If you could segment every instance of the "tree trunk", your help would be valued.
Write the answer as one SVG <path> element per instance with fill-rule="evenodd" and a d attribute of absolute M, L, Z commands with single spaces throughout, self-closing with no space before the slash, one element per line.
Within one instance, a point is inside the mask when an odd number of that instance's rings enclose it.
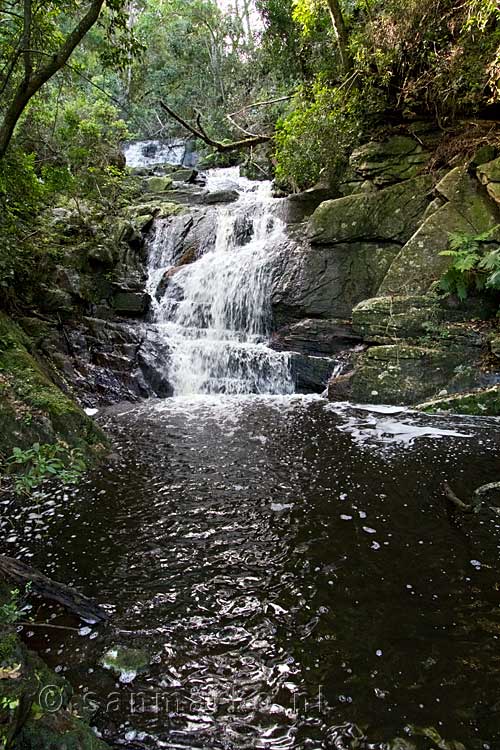
<path fill-rule="evenodd" d="M 339 0 L 326 0 L 338 45 L 343 72 L 344 74 L 348 74 L 352 71 L 353 65 L 353 60 L 349 48 L 349 36 L 343 15 Z"/>
<path fill-rule="evenodd" d="M 93 0 L 86 14 L 66 38 L 59 51 L 50 57 L 48 62 L 33 72 L 31 68 L 31 50 L 22 50 L 25 61 L 25 74 L 6 109 L 0 128 L 0 159 L 4 156 L 10 143 L 15 128 L 26 106 L 31 99 L 49 79 L 53 77 L 66 63 L 75 48 L 98 19 L 104 0 Z M 25 24 L 31 23 L 31 13 L 26 10 L 25 17 Z M 31 29 L 26 26 L 24 30 L 24 36 L 31 35 Z M 25 9 L 31 8 L 30 0 L 25 0 Z"/>

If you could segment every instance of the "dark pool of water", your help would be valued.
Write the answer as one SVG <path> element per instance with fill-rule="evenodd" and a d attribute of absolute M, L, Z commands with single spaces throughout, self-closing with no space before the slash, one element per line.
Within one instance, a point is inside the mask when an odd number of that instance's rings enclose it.
<path fill-rule="evenodd" d="M 114 458 L 77 488 L 54 492 L 31 508 L 10 502 L 2 506 L 2 550 L 29 560 L 57 579 L 72 583 L 110 609 L 113 625 L 75 632 L 34 628 L 25 635 L 51 665 L 64 672 L 81 697 L 89 690 L 100 708 L 94 720 L 100 730 L 127 748 L 322 748 L 482 750 L 500 748 L 500 580 L 498 566 L 500 518 L 489 506 L 476 516 L 455 515 L 445 504 L 440 487 L 445 477 L 466 500 L 477 486 L 499 478 L 500 424 L 494 420 L 420 417 L 409 413 L 374 413 L 304 397 L 172 400 L 115 410 L 103 417 L 115 436 Z M 117 645 L 147 650 L 150 665 L 126 685 L 98 664 L 103 653 Z M 53 617 L 54 623 L 75 625 L 62 613 L 42 609 L 35 617 Z"/>

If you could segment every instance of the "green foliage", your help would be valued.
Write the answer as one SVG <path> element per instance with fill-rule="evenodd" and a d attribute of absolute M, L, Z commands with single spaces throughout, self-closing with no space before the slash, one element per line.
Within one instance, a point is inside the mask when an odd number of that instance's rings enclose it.
<path fill-rule="evenodd" d="M 29 449 L 23 451 L 16 446 L 13 450 L 12 455 L 5 461 L 7 472 L 14 475 L 14 487 L 17 494 L 28 494 L 48 479 L 56 479 L 65 484 L 74 484 L 78 482 L 86 468 L 82 452 L 76 448 L 70 448 L 65 443 L 45 444 L 34 443 Z"/>
<path fill-rule="evenodd" d="M 500 248 L 497 244 L 492 249 L 490 239 L 492 233 L 498 226 L 493 229 L 479 235 L 474 236 L 459 232 L 451 234 L 449 240 L 449 249 L 440 254 L 452 259 L 448 269 L 440 281 L 440 288 L 450 294 L 455 293 L 463 301 L 470 293 L 489 293 L 498 294 L 500 290 Z"/>
<path fill-rule="evenodd" d="M 10 590 L 10 597 L 7 601 L 3 601 L 0 605 L 0 628 L 2 628 L 14 625 L 20 618 L 22 613 L 19 603 L 19 597 L 20 593 L 19 589 Z"/>
<path fill-rule="evenodd" d="M 331 88 L 319 79 L 313 86 L 309 96 L 303 88 L 295 98 L 293 108 L 287 117 L 278 122 L 276 136 L 276 181 L 283 187 L 290 187 L 295 190 L 310 187 L 321 177 L 332 183 L 336 181 L 346 163 L 348 155 L 359 139 L 363 131 L 363 126 L 369 116 L 373 116 L 378 103 L 373 103 L 370 111 L 368 96 L 364 96 L 357 90 L 347 92 L 340 88 Z"/>

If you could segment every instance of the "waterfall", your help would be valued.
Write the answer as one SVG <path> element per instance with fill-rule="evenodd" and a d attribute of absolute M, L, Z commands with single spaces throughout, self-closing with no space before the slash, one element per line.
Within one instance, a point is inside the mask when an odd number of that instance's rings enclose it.
<path fill-rule="evenodd" d="M 187 219 L 182 215 L 158 224 L 150 243 L 148 290 L 153 300 L 154 323 L 161 338 L 170 349 L 170 368 L 169 379 L 176 395 L 204 393 L 226 393 L 233 394 L 256 393 L 276 394 L 293 392 L 294 388 L 290 370 L 290 359 L 287 353 L 273 351 L 267 345 L 271 325 L 270 286 L 273 251 L 284 238 L 284 224 L 275 213 L 270 183 L 255 183 L 240 177 L 238 168 L 208 172 L 207 190 L 236 189 L 240 197 L 235 203 L 216 207 L 215 238 L 200 256 L 191 263 L 175 267 L 175 251 L 176 221 L 180 230 Z M 167 277 L 168 281 L 163 297 L 159 292 L 159 283 Z"/>
<path fill-rule="evenodd" d="M 175 165 L 193 166 L 196 160 L 195 155 L 189 152 L 186 141 L 181 139 L 170 139 L 166 141 L 152 140 L 131 142 L 124 145 L 123 151 L 127 166 L 131 168 L 145 168 L 159 166 L 166 164 Z"/>

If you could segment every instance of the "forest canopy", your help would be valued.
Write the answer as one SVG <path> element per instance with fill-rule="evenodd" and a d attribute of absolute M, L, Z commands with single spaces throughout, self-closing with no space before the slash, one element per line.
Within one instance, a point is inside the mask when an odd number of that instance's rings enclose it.
<path fill-rule="evenodd" d="M 9 216 L 65 188 L 83 173 L 78 189 L 93 189 L 97 171 L 120 166 L 120 145 L 126 138 L 163 138 L 187 133 L 160 108 L 160 99 L 189 122 L 202 122 L 204 131 L 218 141 L 243 139 L 245 134 L 269 136 L 272 140 L 267 152 L 278 182 L 287 189 L 306 188 L 325 175 L 332 180 L 352 147 L 377 126 L 426 119 L 445 129 L 462 117 L 477 115 L 494 117 L 500 89 L 500 13 L 496 0 L 403 0 L 236 0 L 218 3 L 213 0 L 140 0 L 131 4 L 118 0 L 75 0 L 47 3 L 30 0 L 4 0 L 0 5 L 0 186 Z M 89 181 L 88 168 L 95 170 Z"/>

